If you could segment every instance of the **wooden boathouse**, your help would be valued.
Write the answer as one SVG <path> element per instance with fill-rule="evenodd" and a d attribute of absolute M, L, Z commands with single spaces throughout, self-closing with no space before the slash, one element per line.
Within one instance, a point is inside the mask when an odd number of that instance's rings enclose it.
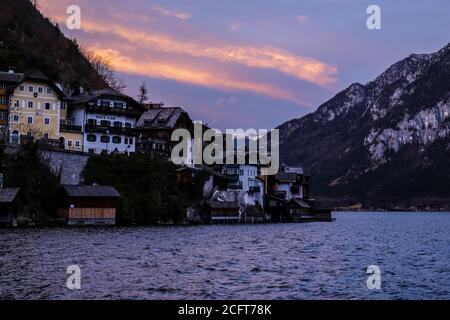
<path fill-rule="evenodd" d="M 116 213 L 119 200 L 121 196 L 115 188 L 111 186 L 92 185 L 92 186 L 63 185 L 60 190 L 59 195 L 60 203 L 57 215 L 65 224 L 72 225 L 115 225 L 116 219 Z"/>

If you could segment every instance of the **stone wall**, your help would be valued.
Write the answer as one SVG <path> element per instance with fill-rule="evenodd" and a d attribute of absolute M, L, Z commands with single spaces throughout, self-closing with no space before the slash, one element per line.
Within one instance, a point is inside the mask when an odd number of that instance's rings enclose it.
<path fill-rule="evenodd" d="M 51 169 L 54 174 L 61 176 L 60 184 L 77 185 L 83 183 L 82 179 L 81 174 L 87 163 L 89 159 L 89 155 L 85 154 L 76 153 L 63 151 L 59 151 L 41 150 L 40 154 L 44 161 L 48 162 Z"/>

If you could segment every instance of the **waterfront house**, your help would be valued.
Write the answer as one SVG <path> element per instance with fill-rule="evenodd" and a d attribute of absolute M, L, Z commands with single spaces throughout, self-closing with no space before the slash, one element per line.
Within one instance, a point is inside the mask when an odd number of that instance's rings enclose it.
<path fill-rule="evenodd" d="M 19 188 L 0 188 L 0 226 L 5 226 L 7 227 L 15 225 L 18 217 L 23 210 L 23 201 L 20 190 Z"/>
<path fill-rule="evenodd" d="M 88 225 L 114 225 L 116 220 L 116 213 L 119 200 L 121 196 L 113 186 L 102 186 L 98 185 L 86 186 L 79 186 L 65 185 L 61 187 L 59 194 L 59 204 L 57 212 L 57 216 L 65 223 L 71 225 L 87 224 Z"/>
<path fill-rule="evenodd" d="M 65 108 L 63 101 L 64 95 L 59 86 L 58 86 L 40 70 L 30 70 L 23 74 L 15 73 L 11 71 L 7 74 L 3 73 L 3 79 L 9 79 L 14 82 L 9 88 L 9 139 L 11 143 L 19 144 L 23 138 L 25 142 L 30 139 L 43 140 L 48 142 L 57 144 L 60 137 L 60 133 L 61 109 Z"/>
<path fill-rule="evenodd" d="M 211 200 L 206 203 L 206 210 L 209 210 L 210 221 L 214 223 L 222 223 L 239 222 L 241 218 L 240 219 L 239 203 L 232 201 L 223 201 Z"/>
<path fill-rule="evenodd" d="M 222 166 L 222 174 L 226 176 L 230 179 L 226 187 L 227 190 L 241 192 L 243 196 L 243 201 L 245 205 L 256 206 L 264 206 L 263 196 L 264 192 L 264 180 L 260 176 L 260 166 L 257 164 L 236 164 L 228 165 L 226 164 Z"/>
<path fill-rule="evenodd" d="M 65 133 L 65 140 L 77 141 L 72 135 L 76 134 L 79 139 L 82 135 L 82 141 L 79 147 L 82 147 L 83 152 L 92 154 L 129 153 L 135 152 L 136 148 L 136 134 L 135 129 L 136 123 L 143 111 L 142 106 L 132 98 L 109 88 L 90 92 L 85 92 L 68 99 L 69 102 L 66 120 L 62 125 L 62 129 Z M 68 141 L 64 143 L 69 149 Z M 71 134 L 69 139 L 67 134 Z"/>

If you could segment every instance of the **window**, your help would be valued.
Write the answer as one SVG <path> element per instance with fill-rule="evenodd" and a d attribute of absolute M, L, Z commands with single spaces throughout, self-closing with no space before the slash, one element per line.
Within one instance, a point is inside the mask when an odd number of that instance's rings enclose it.
<path fill-rule="evenodd" d="M 123 108 L 124 106 L 125 105 L 121 102 L 114 102 L 114 108 Z"/>
<path fill-rule="evenodd" d="M 47 102 L 45 104 L 45 108 L 46 110 L 50 110 L 51 108 L 51 104 Z"/>
<path fill-rule="evenodd" d="M 125 125 L 126 128 L 131 128 L 132 126 L 132 124 L 128 122 L 126 122 Z"/>
<path fill-rule="evenodd" d="M 104 136 L 106 135 L 102 136 L 101 137 L 100 141 L 103 143 L 109 143 L 110 141 L 110 137 L 108 136 Z"/>
<path fill-rule="evenodd" d="M 49 138 L 49 134 L 47 133 L 44 134 L 44 139 L 48 140 Z"/>
<path fill-rule="evenodd" d="M 92 142 L 96 142 L 97 138 L 96 139 L 96 135 L 92 134 L 88 134 L 87 137 L 87 141 Z"/>
<path fill-rule="evenodd" d="M 13 117 L 13 121 L 17 123 L 19 122 L 19 115 L 14 115 Z"/>
<path fill-rule="evenodd" d="M 124 142 L 126 144 L 128 144 L 128 139 L 129 138 L 125 137 Z"/>
<path fill-rule="evenodd" d="M 61 102 L 61 110 L 65 110 L 66 108 L 66 103 L 65 102 Z"/>
<path fill-rule="evenodd" d="M 110 121 L 105 120 L 101 120 L 101 122 L 100 122 L 102 127 L 109 127 L 111 123 L 110 122 Z"/>
<path fill-rule="evenodd" d="M 114 127 L 122 127 L 123 124 L 121 123 L 123 122 L 117 121 L 114 122 Z"/>
<path fill-rule="evenodd" d="M 47 88 L 47 94 L 50 94 L 48 95 L 52 94 L 52 89 L 51 88 Z"/>
<path fill-rule="evenodd" d="M 50 124 L 50 118 L 44 118 L 44 125 L 45 125 L 49 126 Z"/>
<path fill-rule="evenodd" d="M 29 86 L 29 92 L 34 92 L 34 87 L 33 86 Z"/>
<path fill-rule="evenodd" d="M 160 120 L 162 119 L 158 120 L 158 126 L 160 127 L 164 127 L 165 125 L 165 120 Z"/>
<path fill-rule="evenodd" d="M 34 106 L 34 102 L 32 101 L 28 101 L 28 108 L 32 109 Z"/>
<path fill-rule="evenodd" d="M 88 153 L 92 155 L 93 154 L 95 154 L 95 149 L 88 149 Z"/>
<path fill-rule="evenodd" d="M 244 170 L 239 170 L 239 175 L 242 176 L 244 175 Z"/>
<path fill-rule="evenodd" d="M 42 87 L 38 87 L 38 93 L 43 93 L 43 88 Z"/>
<path fill-rule="evenodd" d="M 25 89 L 24 85 L 20 85 L 19 87 L 19 91 L 22 91 L 22 93 Z"/>
<path fill-rule="evenodd" d="M 110 102 L 108 101 L 101 101 L 101 106 L 104 107 L 110 107 Z"/>
<path fill-rule="evenodd" d="M 114 142 L 112 143 L 119 144 L 121 143 L 121 137 L 119 136 L 114 136 L 112 140 Z"/>
<path fill-rule="evenodd" d="M 72 147 L 72 142 L 73 141 L 69 140 L 67 142 L 68 147 Z"/>
<path fill-rule="evenodd" d="M 20 106 L 20 101 L 18 100 L 14 100 L 14 107 L 19 108 Z"/>
<path fill-rule="evenodd" d="M 29 124 L 33 124 L 33 117 L 31 116 L 30 115 L 27 119 L 27 123 Z"/>
<path fill-rule="evenodd" d="M 129 144 L 133 144 L 133 138 L 129 138 Z"/>
<path fill-rule="evenodd" d="M 80 141 L 75 141 L 75 145 L 76 147 L 80 147 Z"/>
<path fill-rule="evenodd" d="M 88 119 L 87 124 L 88 122 L 88 126 L 89 125 L 95 126 L 97 122 L 96 121 L 95 119 Z"/>

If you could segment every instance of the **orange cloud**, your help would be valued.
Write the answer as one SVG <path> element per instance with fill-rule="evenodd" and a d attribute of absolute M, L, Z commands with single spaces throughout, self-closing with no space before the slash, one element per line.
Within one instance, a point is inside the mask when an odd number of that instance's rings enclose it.
<path fill-rule="evenodd" d="M 225 90 L 241 90 L 254 92 L 275 98 L 288 100 L 298 104 L 307 105 L 307 103 L 297 98 L 293 93 L 271 85 L 260 83 L 241 81 L 223 74 L 219 78 L 215 75 L 203 70 L 165 63 L 157 62 L 139 61 L 130 57 L 121 54 L 119 51 L 111 49 L 98 47 L 93 47 L 92 51 L 103 57 L 111 60 L 116 68 L 120 71 L 133 74 L 147 76 L 162 79 L 167 79 L 185 83 Z"/>
<path fill-rule="evenodd" d="M 182 12 L 178 12 L 174 11 L 158 6 L 153 6 L 152 9 L 156 12 L 162 15 L 170 17 L 175 18 L 182 20 L 186 20 L 190 18 L 191 16 L 191 14 Z"/>
<path fill-rule="evenodd" d="M 241 64 L 249 67 L 260 68 L 273 69 L 296 78 L 326 87 L 334 85 L 336 81 L 337 68 L 314 59 L 297 56 L 282 49 L 275 48 L 268 46 L 264 47 L 240 46 L 227 44 L 211 45 L 204 43 L 181 41 L 167 35 L 152 32 L 151 34 L 123 27 L 118 25 L 108 26 L 92 21 L 84 20 L 82 27 L 85 32 L 111 34 L 132 42 L 138 46 L 143 46 L 155 50 L 169 53 L 184 54 L 194 57 L 199 57 L 212 59 L 224 62 Z"/>

